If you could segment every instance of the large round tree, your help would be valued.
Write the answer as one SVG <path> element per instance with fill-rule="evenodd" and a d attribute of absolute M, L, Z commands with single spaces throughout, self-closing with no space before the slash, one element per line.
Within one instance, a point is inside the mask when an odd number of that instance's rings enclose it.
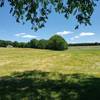
<path fill-rule="evenodd" d="M 51 37 L 48 41 L 48 49 L 57 50 L 63 50 L 68 49 L 68 45 L 66 41 L 65 41 L 63 37 L 62 39 L 62 37 L 58 35 L 55 35 Z"/>

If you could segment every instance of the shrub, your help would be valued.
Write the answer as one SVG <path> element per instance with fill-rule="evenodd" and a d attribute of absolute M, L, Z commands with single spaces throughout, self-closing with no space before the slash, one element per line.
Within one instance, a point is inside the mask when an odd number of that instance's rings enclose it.
<path fill-rule="evenodd" d="M 57 50 L 64 50 L 68 48 L 68 44 L 67 43 L 64 39 L 63 37 L 62 39 L 62 37 L 58 35 L 55 35 L 51 37 L 48 41 L 48 49 Z"/>

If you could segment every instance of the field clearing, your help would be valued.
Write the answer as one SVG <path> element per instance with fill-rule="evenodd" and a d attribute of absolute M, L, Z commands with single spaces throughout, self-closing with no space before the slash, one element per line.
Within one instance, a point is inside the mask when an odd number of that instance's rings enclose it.
<path fill-rule="evenodd" d="M 66 74 L 82 73 L 85 74 L 95 75 L 99 77 L 100 77 L 100 48 L 99 46 L 79 47 L 75 46 L 77 47 L 69 47 L 69 49 L 65 51 L 58 51 L 44 50 L 36 49 L 18 48 L 0 48 L 0 76 L 3 76 L 12 74 L 14 72 L 21 72 L 26 71 L 39 70 L 45 72 L 52 72 Z"/>
<path fill-rule="evenodd" d="M 46 50 L 18 48 L 0 48 L 0 100 L 100 100 L 100 47 L 93 46 L 90 47 L 70 47 L 69 50 L 63 51 L 54 51 Z"/>

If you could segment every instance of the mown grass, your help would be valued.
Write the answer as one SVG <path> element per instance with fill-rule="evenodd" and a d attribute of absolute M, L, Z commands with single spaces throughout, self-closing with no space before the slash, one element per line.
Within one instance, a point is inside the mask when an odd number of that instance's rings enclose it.
<path fill-rule="evenodd" d="M 96 46 L 92 47 L 70 47 L 69 50 L 63 51 L 52 51 L 48 50 L 30 49 L 9 48 L 0 48 L 0 100 L 100 100 L 100 47 L 94 47 Z"/>
<path fill-rule="evenodd" d="M 57 72 L 65 74 L 77 73 L 92 74 L 100 76 L 100 47 L 72 47 L 68 49 L 70 50 L 62 51 L 54 51 L 46 50 L 32 49 L 28 49 L 10 48 L 0 48 L 0 74 L 1 76 L 10 74 L 11 73 L 17 71 L 37 70 L 40 70 L 46 72 Z"/>

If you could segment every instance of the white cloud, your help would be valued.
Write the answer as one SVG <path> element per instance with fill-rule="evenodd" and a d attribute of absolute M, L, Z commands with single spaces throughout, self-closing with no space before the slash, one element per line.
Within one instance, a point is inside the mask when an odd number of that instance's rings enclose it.
<path fill-rule="evenodd" d="M 81 32 L 80 34 L 69 39 L 73 41 L 75 39 L 77 39 L 81 37 L 87 36 L 91 36 L 95 35 L 95 33 L 89 32 Z"/>
<path fill-rule="evenodd" d="M 59 32 L 55 33 L 55 34 L 63 36 L 66 35 L 74 33 L 70 31 L 62 31 L 64 32 Z"/>
<path fill-rule="evenodd" d="M 73 38 L 77 38 L 75 39 L 80 38 L 80 36 L 76 36 Z"/>
<path fill-rule="evenodd" d="M 36 38 L 37 36 L 32 35 L 25 33 L 18 33 L 16 34 L 15 35 L 15 36 L 23 38 L 27 38 L 31 39 L 32 38 Z"/>
<path fill-rule="evenodd" d="M 27 35 L 29 34 L 21 36 L 23 38 L 31 38 L 29 39 L 33 38 L 36 38 L 36 36 L 32 35 Z"/>
<path fill-rule="evenodd" d="M 18 33 L 14 35 L 17 36 L 19 36 L 17 37 L 27 34 L 25 33 Z"/>
<path fill-rule="evenodd" d="M 95 33 L 89 32 L 82 32 L 81 31 L 80 36 L 90 36 L 95 35 Z"/>
<path fill-rule="evenodd" d="M 69 39 L 72 41 L 75 39 L 77 39 L 81 37 L 79 36 L 75 36 Z"/>

